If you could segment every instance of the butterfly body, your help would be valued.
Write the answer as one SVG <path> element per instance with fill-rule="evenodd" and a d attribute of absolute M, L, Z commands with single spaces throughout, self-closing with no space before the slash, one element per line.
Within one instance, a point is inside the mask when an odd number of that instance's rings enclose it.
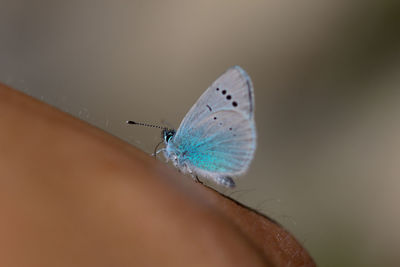
<path fill-rule="evenodd" d="M 231 177 L 242 175 L 246 172 L 254 155 L 256 147 L 256 134 L 254 118 L 254 97 L 252 84 L 250 78 L 242 68 L 236 66 L 229 69 L 214 82 L 203 94 L 187 114 L 177 131 L 167 129 L 163 129 L 163 136 L 166 147 L 163 151 L 166 158 L 172 161 L 175 166 L 184 173 L 189 173 L 195 177 L 200 176 L 213 180 L 219 184 L 228 187 L 234 187 L 235 183 Z"/>

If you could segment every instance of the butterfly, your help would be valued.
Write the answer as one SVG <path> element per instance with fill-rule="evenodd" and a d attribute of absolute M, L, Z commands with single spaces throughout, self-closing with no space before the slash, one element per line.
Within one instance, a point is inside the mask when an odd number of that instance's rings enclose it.
<path fill-rule="evenodd" d="M 254 116 L 254 96 L 252 83 L 250 78 L 240 66 L 235 66 L 230 68 L 217 79 L 200 97 L 185 116 L 177 130 L 162 127 L 162 136 L 165 147 L 157 151 L 156 154 L 163 152 L 167 160 L 171 160 L 175 167 L 184 173 L 188 173 L 198 180 L 198 175 L 225 187 L 232 188 L 236 186 L 233 178 L 245 174 L 254 156 L 256 145 L 256 130 Z M 157 126 L 129 121 L 127 123 L 156 127 Z"/>

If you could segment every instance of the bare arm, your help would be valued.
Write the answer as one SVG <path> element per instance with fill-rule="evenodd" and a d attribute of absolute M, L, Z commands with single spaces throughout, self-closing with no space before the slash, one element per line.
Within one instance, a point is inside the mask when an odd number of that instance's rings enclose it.
<path fill-rule="evenodd" d="M 98 129 L 14 90 L 0 84 L 0 237 L 0 266 L 202 266 L 315 266 L 309 255 L 295 239 L 281 227 L 268 219 L 201 185 L 194 182 L 128 144 Z"/>

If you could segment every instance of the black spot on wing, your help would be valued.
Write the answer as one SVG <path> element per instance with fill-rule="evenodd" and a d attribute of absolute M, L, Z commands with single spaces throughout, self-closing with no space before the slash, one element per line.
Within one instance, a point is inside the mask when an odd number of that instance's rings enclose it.
<path fill-rule="evenodd" d="M 210 112 L 211 110 L 212 112 L 212 108 L 208 105 L 206 105 Z"/>
<path fill-rule="evenodd" d="M 240 74 L 245 81 L 245 85 L 243 86 L 247 86 L 248 95 L 249 107 L 249 115 L 250 119 L 253 115 L 254 109 L 254 103 L 253 88 L 251 80 L 249 76 L 244 69 L 239 66 L 235 66 L 232 68 L 235 68 Z M 240 105 L 240 103 L 236 102 L 237 105 Z M 235 105 L 234 105 L 235 107 L 237 106 Z"/>

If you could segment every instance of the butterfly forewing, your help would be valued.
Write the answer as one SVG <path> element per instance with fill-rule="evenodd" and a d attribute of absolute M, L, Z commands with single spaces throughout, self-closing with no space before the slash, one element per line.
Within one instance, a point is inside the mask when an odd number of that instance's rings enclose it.
<path fill-rule="evenodd" d="M 233 110 L 242 113 L 245 118 L 252 120 L 254 115 L 254 94 L 251 80 L 245 71 L 240 66 L 235 66 L 230 68 L 223 74 L 203 93 L 184 118 L 178 130 L 181 128 L 185 128 L 189 127 L 194 123 L 200 121 L 205 117 L 222 110 Z"/>

